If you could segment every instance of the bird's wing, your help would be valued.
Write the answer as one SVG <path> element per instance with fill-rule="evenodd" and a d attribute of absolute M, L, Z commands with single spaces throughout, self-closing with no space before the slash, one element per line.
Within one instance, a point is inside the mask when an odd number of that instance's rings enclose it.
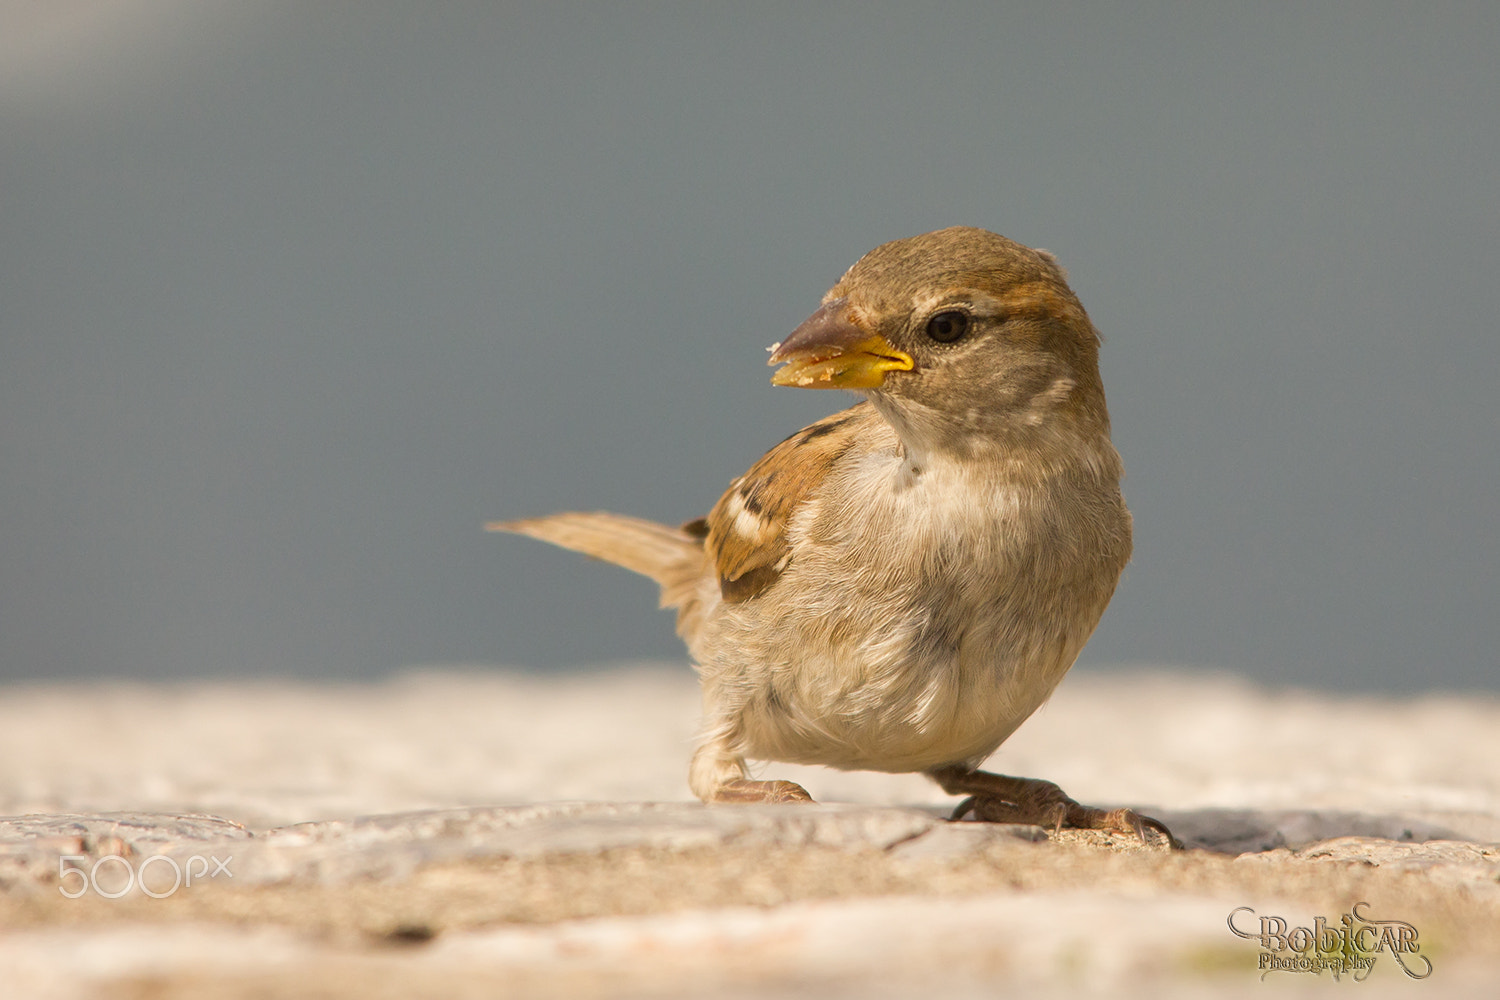
<path fill-rule="evenodd" d="M 792 556 L 787 530 L 794 513 L 819 490 L 832 467 L 873 425 L 884 423 L 870 403 L 860 403 L 797 431 L 769 451 L 742 476 L 734 481 L 706 518 L 683 527 L 690 533 L 702 533 L 719 579 L 723 601 L 734 603 L 750 600 L 770 587 L 789 565 Z"/>

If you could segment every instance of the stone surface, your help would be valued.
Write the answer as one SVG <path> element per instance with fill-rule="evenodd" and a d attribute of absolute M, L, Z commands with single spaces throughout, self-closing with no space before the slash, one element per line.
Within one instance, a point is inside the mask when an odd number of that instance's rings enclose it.
<path fill-rule="evenodd" d="M 1224 677 L 1148 672 L 1075 677 L 990 763 L 997 770 L 1050 778 L 1090 805 L 1130 804 L 1165 821 L 1191 848 L 1179 853 L 1120 834 L 946 822 L 952 801 L 923 779 L 767 766 L 767 775 L 798 779 L 823 801 L 815 805 L 708 807 L 687 800 L 683 777 L 696 707 L 694 680 L 684 668 L 636 666 L 549 678 L 499 672 L 422 673 L 375 685 L 227 684 L 29 686 L 0 690 L 0 954 L 10 996 L 488 996 L 500 991 L 547 996 L 906 996 L 941 982 L 945 996 L 1103 992 L 1125 996 L 1260 995 L 1271 981 L 1294 991 L 1327 986 L 1328 973 L 1257 972 L 1258 946 L 1231 933 L 1226 920 L 1240 906 L 1308 928 L 1351 912 L 1412 924 L 1435 971 L 1419 986 L 1458 992 L 1500 972 L 1500 701 L 1486 697 L 1365 698 L 1262 691 Z M 1379 995 L 1414 985 L 1389 956 L 1380 956 L 1360 995 Z"/>

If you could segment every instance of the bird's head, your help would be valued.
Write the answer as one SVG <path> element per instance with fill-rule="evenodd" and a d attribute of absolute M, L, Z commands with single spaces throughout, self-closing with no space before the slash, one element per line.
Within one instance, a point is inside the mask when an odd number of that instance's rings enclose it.
<path fill-rule="evenodd" d="M 1099 337 L 1053 256 L 978 228 L 954 227 L 884 244 L 862 257 L 825 296 L 821 308 L 771 351 L 770 364 L 782 366 L 771 379 L 776 385 L 862 390 L 897 427 L 905 441 L 918 435 L 925 447 L 967 450 L 982 442 L 1015 440 L 1063 423 L 1107 434 L 1108 421 L 1097 366 Z"/>

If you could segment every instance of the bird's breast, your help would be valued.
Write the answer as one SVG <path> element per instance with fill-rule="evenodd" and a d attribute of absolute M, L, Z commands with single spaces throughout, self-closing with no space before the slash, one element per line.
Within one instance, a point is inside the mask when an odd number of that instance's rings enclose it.
<path fill-rule="evenodd" d="M 1075 484 L 1040 488 L 971 469 L 930 465 L 914 476 L 896 454 L 865 455 L 850 464 L 794 518 L 790 527 L 793 558 L 785 576 L 752 608 L 736 608 L 740 627 L 728 629 L 718 651 L 726 672 L 746 682 L 745 730 L 751 756 L 903 772 L 986 756 L 1048 697 L 1092 632 L 1125 561 L 1108 534 L 1129 528 L 1115 484 L 1098 484 L 1096 497 Z M 1126 521 L 1111 525 L 1115 507 Z"/>

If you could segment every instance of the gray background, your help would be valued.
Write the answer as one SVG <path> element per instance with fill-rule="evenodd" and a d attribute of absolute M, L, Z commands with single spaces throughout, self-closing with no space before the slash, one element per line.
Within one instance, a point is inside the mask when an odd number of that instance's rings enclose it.
<path fill-rule="evenodd" d="M 148 2 L 30 4 L 0 2 L 0 678 L 223 675 L 367 676 L 419 663 L 558 664 L 683 655 L 649 583 L 537 543 L 481 533 L 486 518 L 604 507 L 675 522 L 699 515 L 764 448 L 848 397 L 770 387 L 762 349 L 796 325 L 851 262 L 879 242 L 951 224 L 977 224 L 1058 253 L 1105 338 L 1104 373 L 1137 526 L 1137 555 L 1083 663 L 1186 663 L 1337 690 L 1498 687 L 1496 595 L 1500 345 L 1500 5 L 1322 3 L 1274 17 L 1254 5 L 520 5 Z"/>

